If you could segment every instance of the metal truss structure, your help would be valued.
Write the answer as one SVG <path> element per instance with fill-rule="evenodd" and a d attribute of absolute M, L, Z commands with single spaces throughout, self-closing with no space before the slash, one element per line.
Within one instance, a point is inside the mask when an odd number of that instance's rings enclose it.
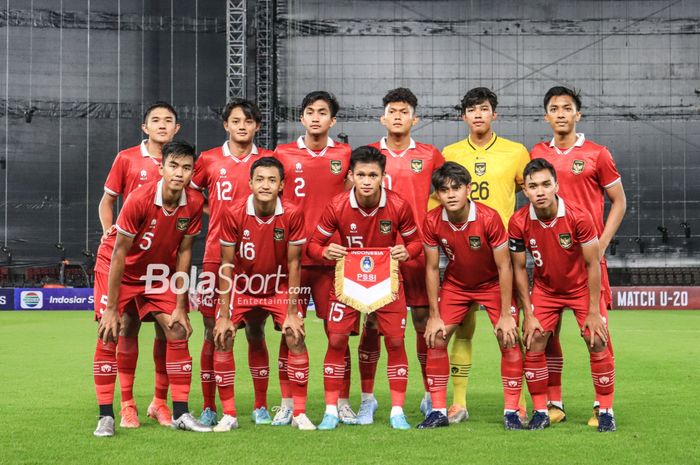
<path fill-rule="evenodd" d="M 237 98 L 245 98 L 246 92 L 246 0 L 227 0 L 226 11 L 226 36 L 227 56 L 226 79 L 226 95 L 228 101 Z"/>
<path fill-rule="evenodd" d="M 255 38 L 256 46 L 256 79 L 255 88 L 256 102 L 262 114 L 262 124 L 257 136 L 259 144 L 268 148 L 276 147 L 277 137 L 275 112 L 274 110 L 276 94 L 275 77 L 275 0 L 258 0 L 256 4 L 255 15 L 256 34 Z"/>

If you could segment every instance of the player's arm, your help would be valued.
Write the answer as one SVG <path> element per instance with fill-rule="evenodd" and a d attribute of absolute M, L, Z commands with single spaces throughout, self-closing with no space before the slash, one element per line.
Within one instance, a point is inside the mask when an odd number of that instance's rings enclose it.
<path fill-rule="evenodd" d="M 307 249 L 307 255 L 314 260 L 319 260 L 323 259 L 330 260 L 337 260 L 342 258 L 347 255 L 347 248 L 339 244 L 333 243 L 329 243 L 331 238 L 337 229 L 337 218 L 331 204 L 329 204 L 323 214 L 319 222 L 310 239 Z"/>
<path fill-rule="evenodd" d="M 598 335 L 602 341 L 607 342 L 607 328 L 600 313 L 601 285 L 600 256 L 598 239 L 595 239 L 582 245 L 581 249 L 586 266 L 588 278 L 589 302 L 589 309 L 588 314 L 582 328 L 582 334 L 587 328 L 590 332 L 590 347 L 594 346 L 595 335 Z"/>
<path fill-rule="evenodd" d="M 101 317 L 98 329 L 98 335 L 104 343 L 111 341 L 116 342 L 119 336 L 120 324 L 120 318 L 118 310 L 118 306 L 121 282 L 124 274 L 126 256 L 133 243 L 134 237 L 119 232 L 116 236 L 116 239 L 111 259 L 108 280 L 108 298 L 105 310 Z"/>
<path fill-rule="evenodd" d="M 604 229 L 599 239 L 599 258 L 603 257 L 610 242 L 617 232 L 625 215 L 627 205 L 625 192 L 621 182 L 617 182 L 605 190 L 607 196 L 611 203 L 610 211 L 604 225 Z"/>
<path fill-rule="evenodd" d="M 510 237 L 509 242 L 509 246 L 515 282 L 517 290 L 518 299 L 523 309 L 524 316 L 523 329 L 523 338 L 526 348 L 529 349 L 531 342 L 537 331 L 544 333 L 542 326 L 534 315 L 534 309 L 530 301 L 529 288 L 529 282 L 526 267 L 526 261 L 525 246 L 523 240 Z"/>
<path fill-rule="evenodd" d="M 299 289 L 301 281 L 301 257 L 302 249 L 301 245 L 295 245 L 290 243 L 288 246 L 287 256 L 288 274 L 288 283 L 289 291 L 288 295 L 289 303 L 286 317 L 282 329 L 283 333 L 290 331 L 295 340 L 299 340 L 305 336 L 304 324 L 303 320 L 298 313 L 298 303 Z"/>
<path fill-rule="evenodd" d="M 421 235 L 416 225 L 412 211 L 408 204 L 404 203 L 400 211 L 398 220 L 399 232 L 403 240 L 403 244 L 396 245 L 390 249 L 391 257 L 401 262 L 418 257 L 423 250 L 423 244 Z"/>
<path fill-rule="evenodd" d="M 105 192 L 104 193 L 99 203 L 98 210 L 99 218 L 103 232 L 103 238 L 107 236 L 112 228 L 114 217 L 114 206 L 118 197 Z"/>
<path fill-rule="evenodd" d="M 176 289 L 185 289 L 189 287 L 185 285 L 185 280 L 182 276 L 187 276 L 191 266 L 192 248 L 196 236 L 185 235 L 182 240 L 178 249 L 176 260 L 176 272 L 178 277 L 176 279 Z M 176 306 L 171 316 L 167 327 L 172 328 L 177 323 L 181 325 L 186 331 L 188 340 L 192 333 L 192 329 L 188 315 L 188 291 L 177 294 Z"/>
<path fill-rule="evenodd" d="M 222 240 L 220 241 L 221 257 L 221 265 L 219 271 L 219 307 L 217 319 L 213 332 L 215 344 L 219 348 L 224 348 L 227 337 L 235 335 L 235 328 L 231 321 L 231 301 L 233 289 L 233 275 L 235 251 L 235 243 L 226 242 Z"/>
<path fill-rule="evenodd" d="M 440 316 L 438 300 L 439 290 L 439 248 L 426 244 L 424 246 L 426 266 L 426 287 L 429 303 L 429 317 L 426 324 L 425 335 L 426 342 L 429 348 L 434 348 L 436 338 L 440 336 L 445 340 L 447 331 L 443 321 Z"/>
<path fill-rule="evenodd" d="M 497 337 L 500 331 L 504 348 L 513 347 L 517 344 L 518 336 L 518 329 L 514 319 L 511 314 L 513 271 L 510 254 L 506 242 L 500 246 L 493 249 L 493 256 L 498 270 L 500 294 L 501 298 L 501 308 L 499 320 L 495 326 L 494 331 Z"/>

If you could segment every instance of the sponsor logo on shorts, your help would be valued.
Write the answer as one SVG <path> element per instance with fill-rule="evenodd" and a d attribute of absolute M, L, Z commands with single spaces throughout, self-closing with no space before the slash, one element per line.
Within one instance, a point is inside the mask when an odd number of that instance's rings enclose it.
<path fill-rule="evenodd" d="M 574 160 L 571 169 L 574 174 L 577 175 L 581 174 L 584 170 L 585 166 L 585 161 L 583 160 Z"/>
<path fill-rule="evenodd" d="M 560 233 L 559 236 L 559 242 L 561 247 L 565 249 L 567 249 L 571 248 L 572 244 L 572 238 L 570 233 Z"/>

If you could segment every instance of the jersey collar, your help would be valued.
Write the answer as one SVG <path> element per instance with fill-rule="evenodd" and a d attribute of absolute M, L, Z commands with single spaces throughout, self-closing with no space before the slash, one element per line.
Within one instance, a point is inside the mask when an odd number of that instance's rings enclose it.
<path fill-rule="evenodd" d="M 150 158 L 154 163 L 158 165 L 160 163 L 159 159 L 155 157 L 150 154 L 147 147 L 147 143 L 148 139 L 144 139 L 140 145 L 140 152 L 142 157 L 145 158 Z"/>
<path fill-rule="evenodd" d="M 561 197 L 557 196 L 558 203 L 557 214 L 555 219 L 551 223 L 547 224 L 541 221 L 537 216 L 534 207 L 532 203 L 530 203 L 529 210 L 529 216 L 532 221 L 537 221 L 545 228 L 550 228 L 554 226 L 559 218 L 564 217 L 566 213 L 565 202 Z"/>
<path fill-rule="evenodd" d="M 306 146 L 304 139 L 304 136 L 300 136 L 297 140 L 297 147 L 300 149 L 304 149 L 313 157 L 323 157 L 330 146 L 331 147 L 335 147 L 335 143 L 332 138 L 328 137 L 327 140 L 326 147 L 318 154 L 317 154 Z"/>
<path fill-rule="evenodd" d="M 556 139 L 552 138 L 549 144 L 549 148 L 554 148 L 556 152 L 560 155 L 566 155 L 571 152 L 574 148 L 583 146 L 585 141 L 585 137 L 584 133 L 576 133 L 577 137 L 575 144 L 571 147 L 563 151 L 555 145 L 555 140 Z"/>
<path fill-rule="evenodd" d="M 484 147 L 478 147 L 473 144 L 472 144 L 471 140 L 469 136 L 467 138 L 467 142 L 470 147 L 474 150 L 476 151 L 480 150 L 484 150 L 485 151 L 491 148 L 496 142 L 498 138 L 497 134 L 494 131 L 492 137 L 490 140 Z"/>
<path fill-rule="evenodd" d="M 162 193 L 163 185 L 163 178 L 157 183 L 155 197 L 154 201 L 155 205 L 162 208 L 163 206 L 163 197 Z M 186 191 L 183 187 L 180 197 L 178 207 L 187 205 L 187 200 Z"/>
<path fill-rule="evenodd" d="M 382 186 L 381 191 L 380 200 L 378 205 L 371 213 L 367 213 L 361 208 L 360 208 L 355 196 L 355 186 L 349 192 L 349 200 L 351 207 L 360 211 L 363 216 L 374 216 L 380 208 L 384 208 L 387 202 L 386 191 Z"/>
<path fill-rule="evenodd" d="M 390 155 L 396 158 L 400 158 L 404 156 L 408 151 L 416 148 L 416 144 L 414 140 L 410 137 L 410 142 L 408 148 L 400 153 L 396 153 L 391 150 L 388 146 L 386 141 L 386 137 L 382 137 L 380 140 L 380 149 L 388 151 Z"/>
<path fill-rule="evenodd" d="M 253 143 L 251 151 L 244 159 L 240 159 L 232 154 L 229 148 L 228 140 L 222 144 L 222 150 L 224 157 L 229 157 L 233 159 L 237 163 L 241 162 L 245 162 L 249 160 L 251 156 L 258 155 L 258 147 Z"/>
<path fill-rule="evenodd" d="M 446 209 L 443 206 L 442 211 L 442 220 L 447 222 L 454 231 L 462 231 L 467 228 L 469 223 L 475 221 L 477 214 L 476 210 L 477 210 L 475 202 L 469 200 L 469 209 L 467 221 L 463 225 L 459 227 L 449 221 Z"/>
<path fill-rule="evenodd" d="M 255 212 L 254 201 L 254 195 L 250 194 L 247 200 L 246 205 L 246 213 L 250 216 L 255 216 L 259 221 L 263 223 L 267 223 L 271 222 L 271 219 L 267 221 L 263 221 L 257 216 Z M 277 199 L 275 210 L 273 217 L 284 214 L 284 209 L 281 201 L 279 197 Z"/>

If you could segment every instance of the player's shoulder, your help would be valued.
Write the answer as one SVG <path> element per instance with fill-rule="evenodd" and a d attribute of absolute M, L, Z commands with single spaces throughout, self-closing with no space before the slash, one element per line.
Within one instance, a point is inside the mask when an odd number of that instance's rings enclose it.
<path fill-rule="evenodd" d="M 460 153 L 470 149 L 468 142 L 468 137 L 458 141 L 454 143 L 448 145 L 444 148 L 442 152 L 445 157 L 452 157 Z"/>
<path fill-rule="evenodd" d="M 519 142 L 497 135 L 494 144 L 494 148 L 497 148 L 502 151 L 512 153 L 523 153 L 521 152 L 529 153 L 523 144 Z"/>
<path fill-rule="evenodd" d="M 117 153 L 117 157 L 122 158 L 132 158 L 136 156 L 141 156 L 141 144 L 135 146 L 127 148 L 122 150 Z"/>
<path fill-rule="evenodd" d="M 425 219 L 426 224 L 434 225 L 438 224 L 442 217 L 442 212 L 443 208 L 442 205 L 438 205 L 427 212 Z"/>
<path fill-rule="evenodd" d="M 522 207 L 517 210 L 511 217 L 509 221 L 509 225 L 516 224 L 524 224 L 529 216 L 530 204 L 528 203 Z"/>
<path fill-rule="evenodd" d="M 582 220 L 587 221 L 593 223 L 592 217 L 588 209 L 576 202 L 564 198 L 565 211 L 565 215 L 569 218 L 575 220 Z"/>
<path fill-rule="evenodd" d="M 536 158 L 548 156 L 551 152 L 548 142 L 544 141 L 540 141 L 533 146 L 530 152 L 531 158 Z"/>
<path fill-rule="evenodd" d="M 352 191 L 344 191 L 344 192 L 336 194 L 332 197 L 328 203 L 333 209 L 338 209 L 343 207 L 347 204 L 349 204 L 349 197 Z"/>
<path fill-rule="evenodd" d="M 259 157 L 270 157 L 274 156 L 275 152 L 272 150 L 265 148 L 261 147 L 257 147 Z"/>
<path fill-rule="evenodd" d="M 477 217 L 481 216 L 485 221 L 490 221 L 496 218 L 500 223 L 501 221 L 500 216 L 497 210 L 483 203 L 477 201 L 473 201 L 476 207 Z"/>
<path fill-rule="evenodd" d="M 581 147 L 586 153 L 592 156 L 597 156 L 605 152 L 609 153 L 607 147 L 601 144 L 595 142 L 589 139 L 585 139 Z"/>
<path fill-rule="evenodd" d="M 201 153 L 199 158 L 203 160 L 208 160 L 223 155 L 223 150 L 222 146 L 217 146 L 209 149 L 205 150 Z"/>
<path fill-rule="evenodd" d="M 437 154 L 440 154 L 440 150 L 435 146 L 431 144 L 416 141 L 415 143 L 417 152 L 431 157 Z"/>
<path fill-rule="evenodd" d="M 293 217 L 296 216 L 303 215 L 303 210 L 300 205 L 298 205 L 286 199 L 281 199 L 281 204 L 284 211 L 285 216 Z"/>
<path fill-rule="evenodd" d="M 387 205 L 393 205 L 395 208 L 400 209 L 408 207 L 411 208 L 410 203 L 405 199 L 398 193 L 394 191 L 388 189 L 384 189 L 386 196 Z"/>
<path fill-rule="evenodd" d="M 292 153 L 296 153 L 300 151 L 296 141 L 280 144 L 275 148 L 274 153 L 285 155 Z"/>
<path fill-rule="evenodd" d="M 188 186 L 184 188 L 188 204 L 191 202 L 194 208 L 199 208 L 203 206 L 205 202 L 205 198 L 202 192 L 194 188 Z"/>
<path fill-rule="evenodd" d="M 350 156 L 352 152 L 352 148 L 349 144 L 333 140 L 333 152 L 341 154 L 348 157 Z"/>
<path fill-rule="evenodd" d="M 379 150 L 381 150 L 381 142 L 382 141 L 378 140 L 371 143 L 367 144 L 367 146 L 375 148 Z"/>

